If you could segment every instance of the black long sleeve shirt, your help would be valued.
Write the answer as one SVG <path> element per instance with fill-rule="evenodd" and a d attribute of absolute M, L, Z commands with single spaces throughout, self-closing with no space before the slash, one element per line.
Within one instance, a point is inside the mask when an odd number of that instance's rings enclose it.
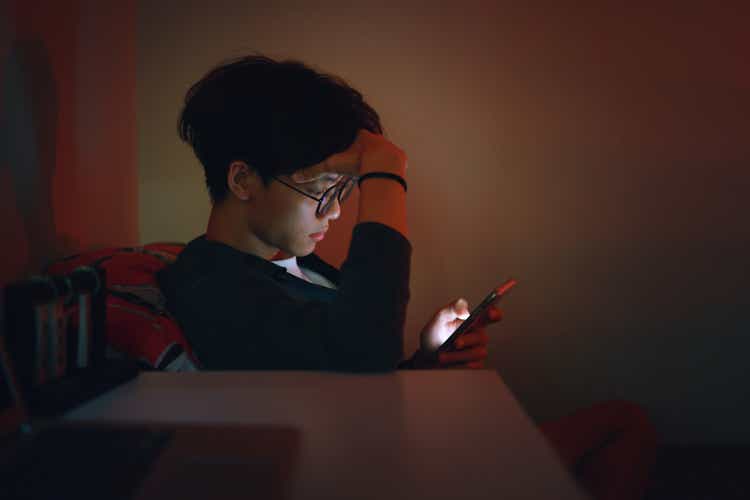
<path fill-rule="evenodd" d="M 321 274 L 338 286 L 336 290 L 310 283 L 288 273 L 285 269 L 257 256 L 242 252 L 227 245 L 199 237 L 189 243 L 175 262 L 158 274 L 159 284 L 167 299 L 167 306 L 177 319 L 186 337 L 203 368 L 211 370 L 247 369 L 288 369 L 366 371 L 388 371 L 396 368 L 403 356 L 403 331 L 409 297 L 409 281 L 411 245 L 403 235 L 386 225 L 371 222 L 355 225 L 348 255 L 340 271 L 313 254 L 298 259 L 301 265 Z"/>

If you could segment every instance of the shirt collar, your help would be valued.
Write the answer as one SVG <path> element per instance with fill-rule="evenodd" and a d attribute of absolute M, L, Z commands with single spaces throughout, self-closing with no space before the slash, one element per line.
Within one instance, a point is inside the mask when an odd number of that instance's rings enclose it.
<path fill-rule="evenodd" d="M 205 234 L 195 239 L 193 243 L 197 246 L 209 252 L 216 258 L 223 260 L 227 259 L 241 263 L 247 267 L 271 276 L 277 277 L 281 277 L 287 274 L 286 269 L 256 255 L 241 251 L 224 243 L 213 240 L 206 239 Z"/>

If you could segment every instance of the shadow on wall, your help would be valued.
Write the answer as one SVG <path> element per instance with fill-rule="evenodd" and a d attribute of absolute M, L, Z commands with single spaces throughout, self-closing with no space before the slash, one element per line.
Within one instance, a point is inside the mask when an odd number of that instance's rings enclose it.
<path fill-rule="evenodd" d="M 53 206 L 53 185 L 57 157 L 57 136 L 59 121 L 59 92 L 47 50 L 40 40 L 19 40 L 12 43 L 2 70 L 2 101 L 0 106 L 0 197 L 3 207 L 1 225 L 8 231 L 0 264 L 0 282 L 12 281 L 39 272 L 42 266 L 51 259 L 69 253 L 74 245 L 64 237 L 57 234 Z"/>

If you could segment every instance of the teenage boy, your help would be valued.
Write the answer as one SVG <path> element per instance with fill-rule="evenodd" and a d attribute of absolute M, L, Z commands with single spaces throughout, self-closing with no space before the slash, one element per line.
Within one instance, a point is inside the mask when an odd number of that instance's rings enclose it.
<path fill-rule="evenodd" d="M 487 355 L 486 323 L 500 320 L 501 312 L 494 307 L 475 329 L 461 338 L 461 349 L 430 360 L 420 355 L 431 350 L 468 316 L 468 304 L 461 298 L 441 307 L 421 330 L 421 353 L 402 361 L 403 329 L 409 295 L 410 246 L 406 220 L 406 154 L 383 136 L 378 114 L 363 100 L 361 94 L 336 77 L 320 74 L 299 63 L 279 63 L 263 57 L 247 57 L 216 68 L 189 90 L 179 124 L 180 137 L 191 145 L 203 166 L 212 206 L 206 233 L 188 244 L 175 264 L 159 275 L 160 283 L 190 345 L 204 369 L 310 369 L 384 372 L 399 367 L 427 366 L 480 368 Z M 353 232 L 348 258 L 339 271 L 312 253 L 340 214 L 342 204 L 357 185 L 360 191 L 358 220 Z"/>
<path fill-rule="evenodd" d="M 420 333 L 420 349 L 406 361 L 402 359 L 403 329 L 409 295 L 410 246 L 406 220 L 407 154 L 383 136 L 379 117 L 357 91 L 335 76 L 322 74 L 296 61 L 277 62 L 262 56 L 250 56 L 216 67 L 188 91 L 179 123 L 179 136 L 191 146 L 203 167 L 212 205 L 206 233 L 190 242 L 173 265 L 158 276 L 167 299 L 203 369 L 295 369 L 365 371 L 387 371 L 399 368 L 482 367 L 487 355 L 486 325 L 501 320 L 501 310 L 492 307 L 477 327 L 463 335 L 456 350 L 431 357 L 437 347 L 468 315 L 468 303 L 460 298 L 438 309 Z M 642 409 L 631 403 L 611 400 L 539 426 L 583 485 L 599 499 L 633 499 L 642 497 L 655 448 L 654 430 Z M 312 253 L 340 214 L 342 204 L 356 186 L 360 189 L 358 217 L 346 260 L 339 271 Z"/>

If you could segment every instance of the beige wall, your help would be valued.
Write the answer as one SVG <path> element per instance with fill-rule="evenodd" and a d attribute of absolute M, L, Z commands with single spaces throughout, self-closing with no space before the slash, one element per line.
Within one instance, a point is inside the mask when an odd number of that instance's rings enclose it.
<path fill-rule="evenodd" d="M 52 0 L 18 1 L 0 0 L 0 239 L 4 248 L 0 264 L 0 284 L 38 273 L 49 260 L 86 249 L 110 245 L 133 245 L 138 239 L 135 115 L 135 3 L 123 0 L 115 5 L 89 0 L 63 2 Z"/>
<path fill-rule="evenodd" d="M 137 104 L 141 242 L 190 239 L 204 230 L 209 206 L 199 164 L 176 136 L 175 123 L 187 87 L 220 60 L 253 51 L 300 59 L 348 79 L 380 113 L 390 137 L 410 154 L 409 214 L 414 248 L 406 349 L 413 350 L 420 328 L 436 308 L 461 295 L 474 303 L 503 278 L 512 275 L 521 281 L 504 306 L 507 318 L 492 330 L 490 366 L 495 366 L 534 418 L 552 417 L 600 399 L 629 398 L 647 406 L 667 440 L 688 441 L 750 440 L 747 359 L 750 349 L 749 246 L 750 72 L 746 56 L 750 40 L 745 21 L 749 13 L 711 7 L 562 9 L 514 8 L 509 5 L 450 1 L 451 6 L 411 7 L 366 3 L 356 6 L 310 6 L 311 2 L 276 2 L 272 8 L 254 2 L 138 2 Z M 338 265 L 345 255 L 357 200 L 352 201 L 330 237 L 320 245 L 319 254 Z"/>

